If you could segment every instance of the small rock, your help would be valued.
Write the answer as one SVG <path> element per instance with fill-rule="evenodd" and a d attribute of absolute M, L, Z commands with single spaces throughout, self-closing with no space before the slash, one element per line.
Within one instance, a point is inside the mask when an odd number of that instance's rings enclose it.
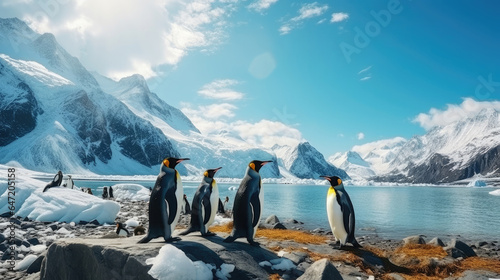
<path fill-rule="evenodd" d="M 97 226 L 101 224 L 96 220 L 95 219 L 91 221 L 90 220 L 89 224 L 93 224 Z"/>
<path fill-rule="evenodd" d="M 11 218 L 9 222 L 12 224 L 13 223 L 19 225 L 21 225 L 21 221 L 20 220 L 15 218 Z"/>
<path fill-rule="evenodd" d="M 40 243 L 39 239 L 37 238 L 30 238 L 32 239 L 28 239 L 27 242 L 28 242 L 32 245 L 39 245 Z"/>
<path fill-rule="evenodd" d="M 276 215 L 272 215 L 268 217 L 265 221 L 266 224 L 273 224 L 280 223 L 280 222 L 277 216 Z"/>
<path fill-rule="evenodd" d="M 440 238 L 436 237 L 434 238 L 430 241 L 427 243 L 431 245 L 444 247 L 446 246 L 442 240 Z"/>
<path fill-rule="evenodd" d="M 26 241 L 22 241 L 21 245 L 24 245 L 26 247 L 30 247 L 31 245 L 28 241 L 24 240 Z"/>
<path fill-rule="evenodd" d="M 301 271 L 304 272 L 311 266 L 311 263 L 305 262 L 301 262 L 303 263 L 298 264 L 296 268 L 296 269 Z"/>
<path fill-rule="evenodd" d="M 279 223 L 276 223 L 273 227 L 273 229 L 287 229 L 284 225 L 278 222 Z"/>
<path fill-rule="evenodd" d="M 0 244 L 4 242 L 6 239 L 4 235 L 0 233 Z"/>
<path fill-rule="evenodd" d="M 465 258 L 474 256 L 478 256 L 477 255 L 472 248 L 463 242 L 458 240 L 454 238 L 447 247 L 444 248 L 445 251 L 448 252 L 448 255 L 454 258 L 458 258 L 460 257 Z"/>
<path fill-rule="evenodd" d="M 487 280 L 496 279 L 500 278 L 500 274 L 495 273 L 490 271 L 478 270 L 467 270 L 457 280 Z"/>
<path fill-rule="evenodd" d="M 480 242 L 476 242 L 475 244 L 476 248 L 478 248 L 482 247 L 489 244 L 487 243 L 489 242 L 481 241 Z"/>
<path fill-rule="evenodd" d="M 5 252 L 7 250 L 8 246 L 7 244 L 0 244 L 0 252 Z"/>
<path fill-rule="evenodd" d="M 59 227 L 55 224 L 50 224 L 52 225 L 47 226 L 53 230 L 51 231 L 56 231 L 58 228 Z"/>
<path fill-rule="evenodd" d="M 402 276 L 396 273 L 391 273 L 387 275 L 390 280 L 392 278 L 394 280 L 403 280 L 407 279 Z"/>
<path fill-rule="evenodd" d="M 427 244 L 421 235 L 416 235 L 414 236 L 410 236 L 403 239 L 405 245 L 412 244 Z"/>
<path fill-rule="evenodd" d="M 302 276 L 296 279 L 298 280 L 343 280 L 342 276 L 332 263 L 327 259 L 322 259 L 317 261 L 310 266 L 305 272 Z"/>
<path fill-rule="evenodd" d="M 21 229 L 35 228 L 34 227 L 34 223 L 24 223 L 21 225 Z"/>
<path fill-rule="evenodd" d="M 297 265 L 298 264 L 303 262 L 308 255 L 304 252 L 292 252 L 290 253 L 286 253 L 282 256 L 289 259 L 293 262 L 293 263 Z"/>

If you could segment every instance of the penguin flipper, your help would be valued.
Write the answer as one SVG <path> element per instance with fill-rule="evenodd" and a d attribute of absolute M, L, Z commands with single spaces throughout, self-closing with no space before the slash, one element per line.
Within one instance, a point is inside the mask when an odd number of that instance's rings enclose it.
<path fill-rule="evenodd" d="M 250 201 L 250 205 L 252 210 L 250 214 L 252 214 L 251 221 L 250 219 L 252 228 L 254 228 L 260 221 L 261 210 L 261 206 L 259 196 L 259 195 L 257 192 L 253 194 Z"/>
<path fill-rule="evenodd" d="M 176 198 L 175 193 L 175 188 L 171 188 L 167 191 L 166 195 L 165 200 L 167 204 L 166 206 L 168 207 L 168 217 L 167 224 L 170 225 L 174 221 L 177 211 L 177 207 L 178 207 Z"/>
<path fill-rule="evenodd" d="M 204 215 L 202 225 L 204 225 L 209 221 L 211 214 L 211 207 L 210 200 L 208 195 L 205 195 L 203 198 L 202 202 L 202 206 L 204 209 Z"/>
<path fill-rule="evenodd" d="M 175 217 L 175 214 L 172 213 L 172 208 L 171 210 L 170 204 L 167 199 L 164 199 L 165 207 L 165 211 L 163 214 L 162 212 L 163 231 L 163 236 L 165 240 L 170 239 L 171 237 L 171 229 L 170 224 L 171 224 L 170 220 L 174 221 L 172 217 Z M 167 214 L 166 210 L 168 206 L 169 211 Z"/>

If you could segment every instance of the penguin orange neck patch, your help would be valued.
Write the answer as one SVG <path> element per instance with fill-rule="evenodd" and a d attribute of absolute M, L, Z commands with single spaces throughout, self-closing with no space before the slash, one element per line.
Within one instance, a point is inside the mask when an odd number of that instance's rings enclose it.
<path fill-rule="evenodd" d="M 168 159 L 164 159 L 163 162 L 163 164 L 167 167 L 169 167 L 169 160 Z"/>
<path fill-rule="evenodd" d="M 251 169 L 255 170 L 255 164 L 254 163 L 250 163 L 249 166 Z"/>

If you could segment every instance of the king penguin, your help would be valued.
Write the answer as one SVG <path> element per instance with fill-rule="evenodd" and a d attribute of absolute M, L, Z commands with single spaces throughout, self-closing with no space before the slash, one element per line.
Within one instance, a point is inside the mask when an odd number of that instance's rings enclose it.
<path fill-rule="evenodd" d="M 43 191 L 44 192 L 45 192 L 49 189 L 53 187 L 56 187 L 61 186 L 62 181 L 63 179 L 63 175 L 61 171 L 58 171 L 58 172 L 54 177 L 52 181 L 48 184 L 46 185 Z"/>
<path fill-rule="evenodd" d="M 273 161 L 262 161 L 254 160 L 248 164 L 245 176 L 240 184 L 234 200 L 233 209 L 233 228 L 230 236 L 225 239 L 224 242 L 232 242 L 236 239 L 242 237 L 246 237 L 249 243 L 254 246 L 259 246 L 259 243 L 254 241 L 255 234 L 260 221 L 264 195 L 262 190 L 261 192 L 262 184 L 259 171 L 264 165 Z"/>
<path fill-rule="evenodd" d="M 331 185 L 328 191 L 326 202 L 327 212 L 329 223 L 333 234 L 340 243 L 340 248 L 348 242 L 352 244 L 355 247 L 361 247 L 355 238 L 354 234 L 355 228 L 355 215 L 353 206 L 349 196 L 344 187 L 341 179 L 336 176 L 320 176 L 329 181 Z"/>
<path fill-rule="evenodd" d="M 212 236 L 216 234 L 208 231 L 208 227 L 213 223 L 217 211 L 219 198 L 219 191 L 215 179 L 213 178 L 217 171 L 221 169 L 222 167 L 205 170 L 203 179 L 194 196 L 192 203 L 192 208 L 190 225 L 188 229 L 179 235 L 185 235 L 195 231 L 200 231 L 203 236 Z"/>
<path fill-rule="evenodd" d="M 163 160 L 157 180 L 154 186 L 150 197 L 148 213 L 149 215 L 149 226 L 147 235 L 137 243 L 146 243 L 154 238 L 163 237 L 166 242 L 170 242 L 178 240 L 180 238 L 172 238 L 172 234 L 179 219 L 183 195 L 183 188 L 180 175 L 175 168 L 177 164 L 185 160 L 189 160 L 189 158 L 178 158 L 168 157 Z"/>

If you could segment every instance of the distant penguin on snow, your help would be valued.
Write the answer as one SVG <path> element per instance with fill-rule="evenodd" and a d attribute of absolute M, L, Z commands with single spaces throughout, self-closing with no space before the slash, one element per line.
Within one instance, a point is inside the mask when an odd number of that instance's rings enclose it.
<path fill-rule="evenodd" d="M 352 244 L 355 247 L 361 247 L 354 236 L 355 226 L 355 218 L 354 209 L 351 200 L 344 187 L 341 179 L 336 176 L 320 176 L 329 181 L 331 185 L 328 191 L 326 202 L 327 212 L 329 223 L 333 234 L 340 243 L 340 248 L 348 242 Z"/>
<path fill-rule="evenodd" d="M 108 188 L 106 187 L 103 188 L 102 198 L 104 199 L 108 198 Z"/>
<path fill-rule="evenodd" d="M 109 188 L 109 198 L 114 198 L 113 193 L 113 189 L 111 185 Z"/>
<path fill-rule="evenodd" d="M 188 202 L 186 194 L 184 194 L 183 197 L 182 207 L 181 212 L 185 214 L 191 214 L 191 208 L 189 202 Z"/>
<path fill-rule="evenodd" d="M 58 171 L 58 172 L 54 177 L 52 181 L 48 184 L 47 184 L 43 190 L 43 192 L 45 192 L 49 189 L 53 187 L 56 187 L 61 186 L 62 181 L 63 179 L 63 175 L 61 171 Z"/>
<path fill-rule="evenodd" d="M 218 206 L 219 196 L 219 192 L 216 181 L 213 178 L 216 172 L 223 167 L 218 167 L 220 168 L 205 170 L 203 179 L 194 196 L 192 203 L 192 208 L 190 224 L 188 229 L 179 235 L 185 235 L 199 230 L 203 236 L 211 236 L 216 234 L 208 231 L 208 228 L 214 221 Z"/>
<path fill-rule="evenodd" d="M 163 160 L 158 177 L 150 197 L 148 213 L 149 217 L 149 226 L 147 235 L 137 243 L 146 243 L 154 238 L 163 237 L 166 242 L 171 242 L 180 239 L 178 238 L 172 238 L 172 234 L 179 219 L 183 196 L 183 188 L 181 178 L 179 174 L 175 168 L 177 164 L 185 160 L 190 160 L 187 158 L 178 158 L 168 157 Z"/>
<path fill-rule="evenodd" d="M 259 246 L 259 243 L 253 240 L 261 218 L 263 201 L 263 195 L 261 178 L 259 172 L 262 166 L 273 161 L 261 161 L 255 160 L 249 163 L 245 176 L 240 184 L 233 203 L 233 228 L 230 236 L 225 239 L 224 242 L 232 242 L 236 239 L 242 237 L 246 237 L 249 243 L 254 246 Z"/>
<path fill-rule="evenodd" d="M 72 176 L 70 175 L 68 175 L 68 180 L 67 178 L 66 182 L 62 185 L 67 188 L 72 189 L 74 188 L 74 183 L 72 179 Z"/>
<path fill-rule="evenodd" d="M 117 236 L 122 236 L 126 237 L 130 236 L 130 233 L 126 228 L 123 223 L 119 222 L 116 226 L 116 230 L 115 232 L 119 235 Z"/>

